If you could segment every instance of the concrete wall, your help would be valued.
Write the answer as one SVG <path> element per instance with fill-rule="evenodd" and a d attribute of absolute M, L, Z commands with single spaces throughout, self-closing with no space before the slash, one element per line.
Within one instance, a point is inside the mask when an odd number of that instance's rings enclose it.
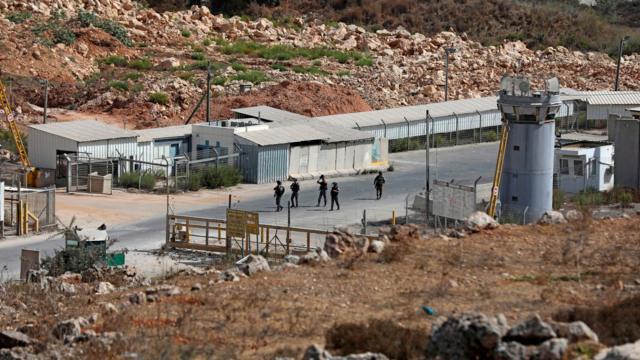
<path fill-rule="evenodd" d="M 605 146 L 589 148 L 564 148 L 556 149 L 555 154 L 555 162 L 554 166 L 557 177 L 558 187 L 561 191 L 572 194 L 589 189 L 594 189 L 598 191 L 607 191 L 612 189 L 614 185 L 613 162 L 613 145 L 605 145 Z M 560 162 L 565 159 L 568 166 L 568 173 L 563 175 L 560 171 Z M 576 169 L 580 167 L 583 169 Z"/>
<path fill-rule="evenodd" d="M 640 121 L 631 119 L 616 119 L 615 144 L 615 162 L 618 165 L 614 167 L 615 179 L 615 184 L 618 186 L 633 188 L 640 188 L 640 174 L 639 170 L 640 164 Z"/>
<path fill-rule="evenodd" d="M 29 158 L 34 166 L 39 168 L 54 169 L 56 168 L 56 154 L 58 150 L 63 151 L 74 152 L 78 152 L 78 144 L 74 141 L 61 137 L 39 130 L 32 128 L 28 128 L 28 134 L 27 145 Z"/>

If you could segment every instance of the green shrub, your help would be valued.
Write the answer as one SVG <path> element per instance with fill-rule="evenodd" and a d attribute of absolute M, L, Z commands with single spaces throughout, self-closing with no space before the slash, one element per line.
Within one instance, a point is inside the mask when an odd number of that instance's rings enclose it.
<path fill-rule="evenodd" d="M 553 195 L 552 206 L 554 210 L 556 210 L 560 209 L 563 205 L 565 201 L 565 193 L 562 191 L 558 189 L 554 189 L 553 191 Z"/>
<path fill-rule="evenodd" d="M 1 147 L 10 151 L 17 154 L 17 150 L 13 136 L 9 130 L 0 129 L 0 143 Z M 20 131 L 20 136 L 25 147 L 27 147 L 27 139 L 25 135 Z"/>
<path fill-rule="evenodd" d="M 257 70 L 249 70 L 247 71 L 238 73 L 234 78 L 235 80 L 246 81 L 250 82 L 254 84 L 258 84 L 268 80 L 268 78 L 264 72 Z"/>
<path fill-rule="evenodd" d="M 153 191 L 156 184 L 156 180 L 157 176 L 151 172 L 146 171 L 141 173 L 137 171 L 132 172 L 128 172 L 120 175 L 118 180 L 118 184 L 122 187 L 127 188 L 138 188 L 143 189 L 149 191 Z"/>
<path fill-rule="evenodd" d="M 138 70 L 148 70 L 152 68 L 153 67 L 153 63 L 147 58 L 141 58 L 143 59 L 139 59 L 133 60 L 128 63 L 128 67 Z"/>
<path fill-rule="evenodd" d="M 111 55 L 99 61 L 103 64 L 108 65 L 122 66 L 126 66 L 127 65 L 127 61 L 124 57 L 116 55 Z"/>
<path fill-rule="evenodd" d="M 205 60 L 205 54 L 201 52 L 194 52 L 191 54 L 191 58 L 194 60 L 198 60 L 199 61 Z"/>
<path fill-rule="evenodd" d="M 125 81 L 121 81 L 115 80 L 110 82 L 109 81 L 109 86 L 112 88 L 123 91 L 127 91 L 129 90 L 129 86 L 127 82 Z"/>
<path fill-rule="evenodd" d="M 60 250 L 54 250 L 55 254 L 50 257 L 45 257 L 42 261 L 42 268 L 47 270 L 47 275 L 52 276 L 58 276 L 63 274 L 68 271 L 76 273 L 80 273 L 88 269 L 93 268 L 101 263 L 104 259 L 105 252 L 98 248 L 91 250 L 87 250 L 79 248 L 68 248 Z"/>
<path fill-rule="evenodd" d="M 336 75 L 342 77 L 347 77 L 352 76 L 352 73 L 350 71 L 346 70 L 341 70 L 337 72 Z"/>
<path fill-rule="evenodd" d="M 149 95 L 149 100 L 150 102 L 162 105 L 167 105 L 169 101 L 169 97 L 166 93 L 160 92 L 154 92 Z"/>
<path fill-rule="evenodd" d="M 124 77 L 125 80 L 129 80 L 136 81 L 142 77 L 142 73 L 138 72 L 129 72 L 131 73 L 127 73 Z"/>
<path fill-rule="evenodd" d="M 369 57 L 363 57 L 356 62 L 356 65 L 361 66 L 372 66 L 373 64 L 373 60 Z"/>
<path fill-rule="evenodd" d="M 133 41 L 129 37 L 126 28 L 118 23 L 108 19 L 103 19 L 99 17 L 94 13 L 88 12 L 81 10 L 78 15 L 77 18 L 83 27 L 93 26 L 102 30 L 109 34 L 115 38 L 123 44 L 127 46 L 133 46 Z"/>
<path fill-rule="evenodd" d="M 605 199 L 603 194 L 593 189 L 589 189 L 579 193 L 574 196 L 572 200 L 578 207 L 582 209 L 586 209 L 594 206 L 598 206 L 605 203 Z"/>
<path fill-rule="evenodd" d="M 186 38 L 188 38 L 193 34 L 188 30 L 184 29 L 182 30 L 181 31 L 181 35 Z"/>
<path fill-rule="evenodd" d="M 227 80 L 225 77 L 219 76 L 217 76 L 212 79 L 212 84 L 218 86 L 223 86 L 226 84 Z"/>
<path fill-rule="evenodd" d="M 189 177 L 188 182 L 188 189 L 191 191 L 197 191 L 201 189 L 203 185 L 203 177 L 201 173 L 199 172 L 192 172 Z"/>
<path fill-rule="evenodd" d="M 209 38 L 203 40 L 202 45 L 206 47 L 210 46 L 212 43 L 212 42 Z"/>
<path fill-rule="evenodd" d="M 283 72 L 288 70 L 287 66 L 281 63 L 275 63 L 270 66 L 272 69 L 277 70 Z"/>
<path fill-rule="evenodd" d="M 143 85 L 139 83 L 136 83 L 132 85 L 131 90 L 132 92 L 137 93 L 138 93 L 144 90 L 144 86 Z"/>
<path fill-rule="evenodd" d="M 192 51 L 195 52 L 199 52 L 201 53 L 205 51 L 204 47 L 196 44 L 192 44 L 191 47 Z"/>
<path fill-rule="evenodd" d="M 191 81 L 194 79 L 195 75 L 192 71 L 184 71 L 177 74 L 178 79 L 179 78 L 186 81 Z"/>
<path fill-rule="evenodd" d="M 38 41 L 43 44 L 49 46 L 61 43 L 66 45 L 70 45 L 76 40 L 76 36 L 74 32 L 70 30 L 66 23 L 66 13 L 62 11 L 56 11 L 47 21 L 38 23 L 31 28 L 32 32 L 38 37 Z"/>
<path fill-rule="evenodd" d="M 312 65 L 318 67 L 322 66 L 322 61 L 318 60 L 313 61 Z"/>
<path fill-rule="evenodd" d="M 242 180 L 242 176 L 239 170 L 236 168 L 228 166 L 210 166 L 205 168 L 200 172 L 202 177 L 202 186 L 212 189 L 223 187 L 228 187 L 233 186 L 237 184 Z"/>
<path fill-rule="evenodd" d="M 240 63 L 234 62 L 231 65 L 232 69 L 236 71 L 246 71 L 246 66 Z"/>
<path fill-rule="evenodd" d="M 326 74 L 328 73 L 318 67 L 314 66 L 308 67 L 298 66 L 294 66 L 292 69 L 294 72 L 304 74 L 327 75 Z"/>
<path fill-rule="evenodd" d="M 498 136 L 496 131 L 489 131 L 483 133 L 483 141 L 489 142 L 493 142 L 498 140 Z"/>
<path fill-rule="evenodd" d="M 20 24 L 24 22 L 32 17 L 32 13 L 24 11 L 26 12 L 16 12 L 6 15 L 6 19 L 16 24 Z"/>

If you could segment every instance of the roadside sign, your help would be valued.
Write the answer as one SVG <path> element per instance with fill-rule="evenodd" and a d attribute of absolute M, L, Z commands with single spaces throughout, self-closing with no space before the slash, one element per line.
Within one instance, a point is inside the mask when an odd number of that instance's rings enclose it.
<path fill-rule="evenodd" d="M 227 233 L 230 237 L 243 238 L 248 234 L 259 234 L 259 214 L 255 212 L 249 212 L 241 210 L 231 209 L 227 209 Z"/>
<path fill-rule="evenodd" d="M 256 212 L 246 212 L 246 232 L 249 234 L 259 235 L 259 214 Z"/>

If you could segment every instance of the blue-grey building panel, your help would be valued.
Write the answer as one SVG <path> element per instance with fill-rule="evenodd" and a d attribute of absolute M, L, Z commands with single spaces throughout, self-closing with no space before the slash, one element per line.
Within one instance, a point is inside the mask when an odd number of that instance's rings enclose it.
<path fill-rule="evenodd" d="M 281 145 L 275 145 L 260 147 L 258 147 L 258 176 L 257 183 L 265 183 L 274 182 L 278 180 L 286 180 L 288 176 L 289 160 L 289 144 L 283 144 Z"/>

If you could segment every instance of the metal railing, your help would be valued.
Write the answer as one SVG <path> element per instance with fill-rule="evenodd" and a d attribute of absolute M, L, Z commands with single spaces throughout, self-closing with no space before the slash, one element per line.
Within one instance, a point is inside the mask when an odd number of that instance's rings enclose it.
<path fill-rule="evenodd" d="M 227 235 L 226 220 L 220 219 L 178 215 L 168 215 L 166 241 L 169 247 L 195 250 L 208 251 L 239 255 L 245 255 L 251 253 L 255 253 L 273 257 L 281 257 L 288 254 L 304 254 L 324 245 L 324 239 L 330 231 L 296 227 L 265 224 L 259 224 L 257 234 L 251 234 L 243 238 L 234 238 Z M 368 235 L 371 240 L 378 237 Z"/>

